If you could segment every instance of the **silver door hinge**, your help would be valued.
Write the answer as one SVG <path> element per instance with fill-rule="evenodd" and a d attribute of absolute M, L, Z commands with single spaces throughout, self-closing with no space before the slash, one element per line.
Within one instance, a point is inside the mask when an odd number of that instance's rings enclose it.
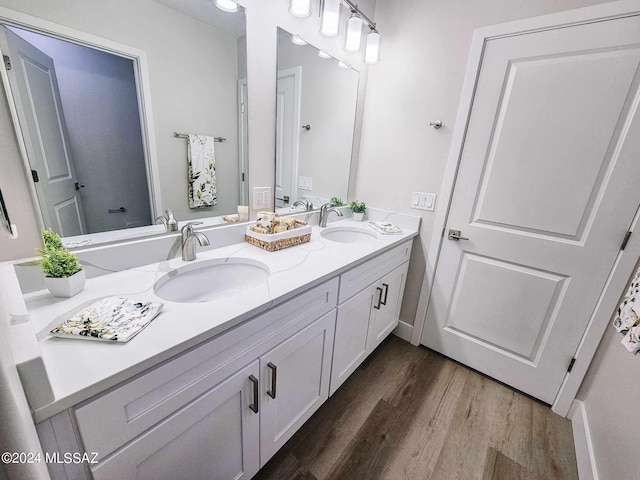
<path fill-rule="evenodd" d="M 8 71 L 12 69 L 11 61 L 9 56 L 7 55 L 3 55 L 3 59 L 6 70 Z"/>
<path fill-rule="evenodd" d="M 245 103 L 241 103 L 241 113 L 245 113 Z"/>
<path fill-rule="evenodd" d="M 621 245 L 620 250 L 624 250 L 625 249 L 627 245 L 629 240 L 632 233 L 631 231 L 627 231 Z"/>
<path fill-rule="evenodd" d="M 575 356 L 574 358 L 572 358 L 568 367 L 567 372 L 569 373 L 571 372 L 576 360 Z"/>

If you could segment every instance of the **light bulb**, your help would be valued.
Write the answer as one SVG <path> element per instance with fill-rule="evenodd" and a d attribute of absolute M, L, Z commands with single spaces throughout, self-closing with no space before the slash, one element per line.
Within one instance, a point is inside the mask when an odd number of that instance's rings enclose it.
<path fill-rule="evenodd" d="M 300 37 L 296 34 L 291 36 L 291 42 L 296 45 L 307 45 L 307 42 L 305 41 Z"/>
<path fill-rule="evenodd" d="M 321 58 L 325 59 L 332 58 L 329 54 L 319 49 L 317 55 Z"/>
<path fill-rule="evenodd" d="M 324 0 L 324 4 L 322 12 L 321 27 L 320 32 L 322 35 L 331 37 L 339 35 L 339 26 L 340 16 L 341 0 Z"/>
<path fill-rule="evenodd" d="M 311 9 L 310 0 L 290 0 L 289 12 L 292 16 L 299 17 L 306 17 L 311 15 Z"/>
<path fill-rule="evenodd" d="M 380 35 L 377 31 L 373 30 L 366 36 L 366 42 L 365 49 L 364 60 L 366 64 L 374 64 L 379 62 L 379 53 Z"/>
<path fill-rule="evenodd" d="M 347 22 L 345 42 L 345 50 L 349 52 L 356 52 L 360 50 L 362 33 L 363 20 L 357 13 L 352 13 L 352 15 L 348 18 Z"/>
<path fill-rule="evenodd" d="M 232 0 L 215 0 L 215 5 L 220 9 L 226 12 L 234 13 L 238 11 L 238 6 L 236 2 Z"/>

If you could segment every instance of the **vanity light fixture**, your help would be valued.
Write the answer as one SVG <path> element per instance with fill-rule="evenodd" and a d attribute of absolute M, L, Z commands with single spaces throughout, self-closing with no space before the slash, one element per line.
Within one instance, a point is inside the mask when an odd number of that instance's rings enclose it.
<path fill-rule="evenodd" d="M 364 60 L 366 64 L 375 64 L 379 62 L 379 55 L 380 33 L 376 30 L 372 28 L 370 32 L 366 35 L 366 42 L 365 49 Z"/>
<path fill-rule="evenodd" d="M 317 55 L 321 58 L 325 59 L 332 58 L 329 54 L 319 49 Z"/>
<path fill-rule="evenodd" d="M 217 8 L 226 12 L 233 13 L 237 12 L 238 10 L 238 6 L 236 2 L 232 0 L 215 0 L 215 4 Z"/>
<path fill-rule="evenodd" d="M 296 45 L 307 45 L 307 42 L 302 39 L 299 35 L 295 34 L 296 35 L 291 35 L 291 42 Z"/>
<path fill-rule="evenodd" d="M 341 61 L 338 61 L 338 65 L 340 68 L 347 69 L 351 68 L 350 65 L 345 63 Z"/>
<path fill-rule="evenodd" d="M 362 31 L 364 23 L 370 28 L 370 32 L 366 35 L 364 57 L 364 63 L 371 65 L 379 62 L 379 56 L 380 34 L 376 28 L 376 24 L 367 17 L 352 0 L 320 0 L 320 13 L 321 19 L 320 34 L 329 37 L 339 36 L 340 32 L 340 20 L 341 10 L 343 6 L 350 9 L 351 13 L 346 22 L 346 31 L 344 47 L 347 52 L 358 52 L 362 45 Z M 310 0 L 290 0 L 289 12 L 294 16 L 301 17 L 310 15 Z M 318 55 L 322 58 L 331 58 L 324 52 L 319 51 Z"/>
<path fill-rule="evenodd" d="M 340 15 L 342 0 L 324 0 L 322 7 L 320 33 L 325 36 L 330 37 L 338 36 L 339 32 Z"/>
<path fill-rule="evenodd" d="M 352 13 L 348 19 L 346 25 L 346 30 L 345 43 L 344 47 L 347 52 L 356 52 L 360 50 L 362 34 L 362 29 L 364 21 L 360 15 L 353 10 Z"/>
<path fill-rule="evenodd" d="M 301 18 L 306 17 L 311 15 L 311 9 L 310 0 L 290 0 L 289 13 L 293 16 Z"/>

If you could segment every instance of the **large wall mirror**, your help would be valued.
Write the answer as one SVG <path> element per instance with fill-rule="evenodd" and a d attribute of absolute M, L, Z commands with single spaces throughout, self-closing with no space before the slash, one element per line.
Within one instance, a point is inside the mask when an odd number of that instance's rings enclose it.
<path fill-rule="evenodd" d="M 179 222 L 202 218 L 208 224 L 223 223 L 220 216 L 237 212 L 238 204 L 247 204 L 246 42 L 245 11 L 239 6 L 237 12 L 221 11 L 210 0 L 136 0 L 129 2 L 75 2 L 72 9 L 65 0 L 35 1 L 24 7 L 18 0 L 0 0 L 2 8 L 0 12 L 0 48 L 6 64 L 3 80 L 16 126 L 21 138 L 26 170 L 35 194 L 36 213 L 44 227 L 59 232 L 71 246 L 115 240 L 164 232 L 164 226 L 155 222 L 169 208 Z M 208 175 L 214 183 L 215 199 L 189 204 L 189 175 L 205 174 L 194 166 L 205 156 Z M 191 147 L 194 168 L 188 169 L 188 134 L 214 137 Z"/>
<path fill-rule="evenodd" d="M 275 204 L 277 211 L 284 212 L 294 208 L 302 208 L 310 203 L 316 208 L 334 197 L 347 201 L 356 115 L 359 75 L 357 71 L 310 45 L 296 35 L 278 29 L 276 153 Z"/>

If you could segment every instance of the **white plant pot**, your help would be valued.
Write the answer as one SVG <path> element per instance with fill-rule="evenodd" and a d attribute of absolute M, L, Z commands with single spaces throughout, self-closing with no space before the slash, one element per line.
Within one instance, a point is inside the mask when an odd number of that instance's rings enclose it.
<path fill-rule="evenodd" d="M 46 286 L 52 295 L 56 297 L 71 297 L 82 291 L 84 289 L 86 278 L 85 271 L 84 269 L 69 277 L 65 278 L 57 278 L 45 277 L 44 280 Z"/>
<path fill-rule="evenodd" d="M 353 219 L 356 221 L 360 222 L 364 220 L 364 212 L 354 212 L 353 215 Z"/>

